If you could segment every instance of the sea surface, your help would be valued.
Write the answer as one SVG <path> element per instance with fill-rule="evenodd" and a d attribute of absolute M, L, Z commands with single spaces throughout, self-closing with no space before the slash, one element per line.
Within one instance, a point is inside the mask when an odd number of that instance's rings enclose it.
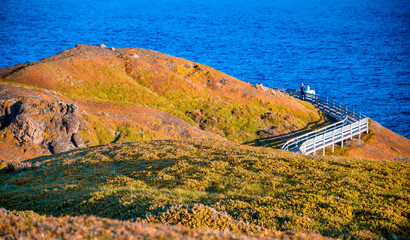
<path fill-rule="evenodd" d="M 327 96 L 366 115 L 405 137 L 410 138 L 410 0 L 218 0 L 119 0 L 115 1 L 101 0 L 0 0 L 0 68 L 41 59 L 57 53 L 81 43 L 112 46 L 116 48 L 129 47 L 148 48 L 208 65 L 244 81 L 254 83 L 261 82 L 268 87 L 298 88 L 302 82 L 308 84 L 321 96 Z"/>

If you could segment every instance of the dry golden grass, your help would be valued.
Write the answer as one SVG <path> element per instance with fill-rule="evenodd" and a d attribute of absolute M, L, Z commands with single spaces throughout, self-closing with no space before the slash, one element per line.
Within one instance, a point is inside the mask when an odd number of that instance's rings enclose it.
<path fill-rule="evenodd" d="M 41 216 L 31 211 L 9 211 L 0 208 L 0 238 L 3 239 L 162 239 L 181 239 L 188 240 L 201 239 L 205 240 L 212 239 L 230 240 L 243 239 L 261 240 L 278 239 L 318 239 L 330 239 L 317 234 L 305 234 L 300 232 L 268 233 L 268 235 L 257 234 L 255 235 L 235 234 L 228 231 L 200 230 L 190 229 L 180 226 L 174 226 L 162 224 L 151 224 L 136 222 L 122 221 L 92 216 L 62 217 L 57 218 L 53 217 Z"/>

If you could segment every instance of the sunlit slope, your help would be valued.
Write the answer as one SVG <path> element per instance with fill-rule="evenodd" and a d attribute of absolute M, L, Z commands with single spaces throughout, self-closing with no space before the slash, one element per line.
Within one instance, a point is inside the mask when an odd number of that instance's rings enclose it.
<path fill-rule="evenodd" d="M 38 62 L 18 65 L 0 70 L 1 81 L 7 83 L 22 84 L 56 91 L 69 98 L 107 101 L 115 103 L 124 103 L 137 104 L 159 110 L 180 118 L 207 131 L 237 142 L 251 141 L 257 138 L 258 131 L 276 128 L 275 132 L 278 134 L 305 127 L 310 123 L 323 121 L 321 114 L 309 104 L 302 102 L 281 94 L 262 90 L 204 65 L 150 50 L 126 48 L 113 50 L 96 46 L 84 45 L 79 45 L 75 48 L 67 50 Z M 275 117 L 261 120 L 261 116 L 268 112 L 276 113 Z"/>
<path fill-rule="evenodd" d="M 320 234 L 308 234 L 300 232 L 273 232 L 266 229 L 260 234 L 232 232 L 225 230 L 221 231 L 205 229 L 201 230 L 189 229 L 185 227 L 166 224 L 150 224 L 139 222 L 122 221 L 118 220 L 91 216 L 78 216 L 74 217 L 70 216 L 59 217 L 43 216 L 37 214 L 31 211 L 10 211 L 0 208 L 0 237 L 5 236 L 12 239 L 90 239 L 155 239 L 162 240 L 167 239 L 190 240 L 211 240 L 234 240 L 239 239 L 244 240 L 248 239 L 253 240 L 262 240 L 313 239 L 318 240 L 331 238 L 321 236 Z"/>
<path fill-rule="evenodd" d="M 246 232 L 259 232 L 266 228 L 270 230 L 300 230 L 306 232 L 317 232 L 326 236 L 341 237 L 366 237 L 408 238 L 410 200 L 409 189 L 410 168 L 406 163 L 358 161 L 307 156 L 280 151 L 239 145 L 224 141 L 211 140 L 193 141 L 179 141 L 169 140 L 114 144 L 96 147 L 30 160 L 31 163 L 3 169 L 0 175 L 0 206 L 10 210 L 32 210 L 38 213 L 57 216 L 88 214 L 124 220 L 142 219 L 156 223 L 180 224 L 196 229 L 207 228 Z"/>

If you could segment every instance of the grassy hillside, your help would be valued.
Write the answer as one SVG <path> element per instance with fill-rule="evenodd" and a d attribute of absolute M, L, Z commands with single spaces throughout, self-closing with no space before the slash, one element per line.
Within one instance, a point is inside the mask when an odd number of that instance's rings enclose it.
<path fill-rule="evenodd" d="M 66 133 L 66 127 L 63 123 L 63 118 L 72 123 L 81 122 L 83 127 L 76 132 L 82 135 L 85 145 L 89 146 L 105 144 L 113 142 L 122 142 L 157 139 L 191 139 L 211 138 L 222 139 L 218 135 L 204 131 L 195 126 L 189 124 L 181 119 L 166 113 L 148 107 L 144 107 L 138 104 L 128 104 L 97 100 L 77 99 L 72 99 L 52 91 L 30 87 L 18 86 L 0 83 L 0 169 L 1 161 L 10 162 L 20 161 L 41 155 L 71 150 L 66 149 L 50 152 L 49 143 L 53 141 L 63 144 L 64 140 L 61 135 L 67 140 L 71 138 Z M 73 104 L 80 109 L 73 114 L 68 114 L 61 111 L 59 106 L 69 106 Z M 36 142 L 32 139 L 37 136 Z"/>
<path fill-rule="evenodd" d="M 9 211 L 0 208 L 0 237 L 5 237 L 5 239 L 128 239 L 157 239 L 159 240 L 170 239 L 174 240 L 179 239 L 187 240 L 200 239 L 207 240 L 214 239 L 229 240 L 250 239 L 254 240 L 305 239 L 313 239 L 317 240 L 326 239 L 331 239 L 317 234 L 307 234 L 299 232 L 275 232 L 265 231 L 265 234 L 252 234 L 250 235 L 234 233 L 227 231 L 205 230 L 195 230 L 180 226 L 174 226 L 163 224 L 149 224 L 138 222 L 122 221 L 92 216 L 88 216 L 72 217 L 68 216 L 64 217 L 53 217 L 41 216 L 31 211 Z"/>
<path fill-rule="evenodd" d="M 152 223 L 180 224 L 190 228 L 224 230 L 246 233 L 259 233 L 290 230 L 319 233 L 326 236 L 348 238 L 379 238 L 377 237 L 408 239 L 410 208 L 410 166 L 405 163 L 364 161 L 306 156 L 281 151 L 238 145 L 229 142 L 216 140 L 180 141 L 169 140 L 114 144 L 100 146 L 34 159 L 21 164 L 4 168 L 0 174 L 0 205 L 10 210 L 32 210 L 40 214 L 57 216 L 68 215 L 94 215 L 123 220 L 140 220 Z"/>
<path fill-rule="evenodd" d="M 218 139 L 225 138 L 233 142 L 259 146 L 276 147 L 296 134 L 301 134 L 329 123 L 325 116 L 311 105 L 267 88 L 254 86 L 234 78 L 207 66 L 150 50 L 131 48 L 113 50 L 89 45 L 79 45 L 38 62 L 21 64 L 0 70 L 0 161 L 10 162 L 23 160 L 50 153 L 48 149 L 49 142 L 58 141 L 58 134 L 43 133 L 43 141 L 40 145 L 16 140 L 15 128 L 1 126 L 9 105 L 23 105 L 25 101 L 37 106 L 45 106 L 59 100 L 78 106 L 80 116 L 87 124 L 87 128 L 76 132 L 82 136 L 86 146 L 92 146 L 117 142 L 169 139 Z M 360 141 L 347 142 L 344 149 L 337 148 L 333 155 L 358 159 L 390 160 L 408 162 L 410 155 L 410 141 L 388 130 L 372 121 L 371 133 Z M 26 113 L 26 118 L 47 125 L 46 129 L 54 126 L 54 114 L 36 114 L 37 109 L 31 106 L 32 115 Z M 326 154 L 331 154 L 329 148 Z"/>
<path fill-rule="evenodd" d="M 67 50 L 38 62 L 18 65 L 0 70 L 0 81 L 6 84 L 17 84 L 56 91 L 69 99 L 78 100 L 100 101 L 111 104 L 134 104 L 168 113 L 204 130 L 211 132 L 238 143 L 257 139 L 259 131 L 275 128 L 275 133 L 279 134 L 306 127 L 309 123 L 316 122 L 320 123 L 325 120 L 324 116 L 311 105 L 276 92 L 264 91 L 209 67 L 201 64 L 149 50 L 127 48 L 114 50 L 86 45 L 79 45 L 75 48 Z M 274 117 L 261 119 L 261 116 L 268 112 L 275 113 Z M 130 127 L 131 135 L 137 135 L 139 129 Z M 109 137 L 99 133 L 100 137 L 108 141 Z M 120 124 L 116 122 L 112 128 L 117 128 Z M 92 119 L 87 122 L 100 121 L 100 119 Z M 142 140 L 131 137 L 127 140 Z M 154 137 L 150 139 L 159 139 Z"/>

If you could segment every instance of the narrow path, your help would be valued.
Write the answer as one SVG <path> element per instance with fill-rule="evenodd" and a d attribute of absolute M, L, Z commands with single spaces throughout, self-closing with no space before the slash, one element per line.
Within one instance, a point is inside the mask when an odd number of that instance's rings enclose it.
<path fill-rule="evenodd" d="M 335 122 L 331 119 L 326 117 L 326 119 L 321 119 L 318 121 L 309 123 L 308 125 L 301 129 L 287 133 L 270 137 L 255 139 L 255 140 L 243 143 L 244 144 L 252 146 L 261 146 L 268 147 L 277 148 L 281 149 L 284 144 L 289 140 L 294 138 L 324 127 L 332 124 Z"/>

